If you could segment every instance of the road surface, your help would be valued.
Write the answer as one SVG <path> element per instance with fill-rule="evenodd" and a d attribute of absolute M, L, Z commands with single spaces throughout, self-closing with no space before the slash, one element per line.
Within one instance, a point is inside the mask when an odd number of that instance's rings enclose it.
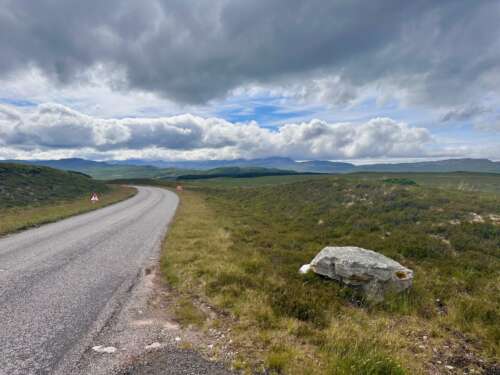
<path fill-rule="evenodd" d="M 120 305 L 135 282 L 148 258 L 157 255 L 166 228 L 173 216 L 178 203 L 178 196 L 163 189 L 148 187 L 138 187 L 138 194 L 123 202 L 85 214 L 6 237 L 0 239 L 0 374 L 51 374 L 64 372 L 92 342 L 92 337 Z"/>

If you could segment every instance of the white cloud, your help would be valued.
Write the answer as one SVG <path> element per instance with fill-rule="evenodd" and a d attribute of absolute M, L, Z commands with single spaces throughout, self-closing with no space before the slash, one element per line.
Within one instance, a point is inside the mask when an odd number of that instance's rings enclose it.
<path fill-rule="evenodd" d="M 0 141 L 4 155 L 7 149 L 19 154 L 28 152 L 49 153 L 68 156 L 90 155 L 94 157 L 111 158 L 139 157 L 173 159 L 192 159 L 279 156 L 287 156 L 299 159 L 331 159 L 377 157 L 417 157 L 426 155 L 426 146 L 433 141 L 427 129 L 414 127 L 386 118 L 376 118 L 360 123 L 331 123 L 319 120 L 284 125 L 275 129 L 262 128 L 256 122 L 242 123 L 232 123 L 219 118 L 206 118 L 189 114 L 165 117 L 145 118 L 104 119 L 87 115 L 58 104 L 42 104 L 35 108 L 18 110 L 6 105 L 0 106 Z"/>

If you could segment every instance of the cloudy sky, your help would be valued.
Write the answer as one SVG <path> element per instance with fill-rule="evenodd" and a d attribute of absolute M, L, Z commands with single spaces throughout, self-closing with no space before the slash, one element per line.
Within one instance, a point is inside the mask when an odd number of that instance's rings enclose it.
<path fill-rule="evenodd" d="M 367 161 L 433 159 L 455 157 L 485 157 L 500 161 L 500 2 L 496 0 L 386 0 L 376 1 L 354 0 L 85 0 L 0 0 L 0 159 L 82 157 L 98 159 L 210 159 L 285 156 L 301 160 L 316 159 Z"/>

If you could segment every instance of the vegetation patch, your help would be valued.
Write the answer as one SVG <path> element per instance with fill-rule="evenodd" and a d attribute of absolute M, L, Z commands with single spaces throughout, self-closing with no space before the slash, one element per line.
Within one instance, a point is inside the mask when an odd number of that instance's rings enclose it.
<path fill-rule="evenodd" d="M 136 190 L 132 188 L 120 186 L 109 186 L 101 182 L 96 181 L 79 172 L 65 172 L 46 167 L 12 164 L 0 164 L 0 236 L 9 233 L 48 223 L 105 206 L 125 199 L 135 194 Z M 98 192 L 100 200 L 96 203 L 91 203 L 90 198 L 91 192 Z"/>
<path fill-rule="evenodd" d="M 223 167 L 221 168 L 217 168 L 206 171 L 193 171 L 189 174 L 180 175 L 176 178 L 179 180 L 185 180 L 208 179 L 225 177 L 228 178 L 250 178 L 266 176 L 275 176 L 298 175 L 301 173 L 295 171 L 275 169 L 273 168 L 249 167 Z M 307 175 L 309 173 L 302 173 Z"/>
<path fill-rule="evenodd" d="M 417 185 L 417 183 L 413 180 L 406 178 L 388 178 L 390 179 L 385 179 L 383 180 L 384 182 L 389 184 L 404 185 Z"/>
<path fill-rule="evenodd" d="M 92 192 L 105 193 L 109 191 L 109 187 L 103 183 L 92 179 L 89 176 L 79 172 L 67 172 L 46 167 L 17 164 L 0 163 L 0 208 L 8 208 L 12 207 L 44 205 L 51 202 L 71 199 L 80 197 L 84 194 L 91 194 Z"/>
<path fill-rule="evenodd" d="M 447 371 L 445 366 L 460 362 L 460 367 L 482 371 L 499 359 L 500 257 L 500 227 L 486 219 L 484 223 L 469 223 L 469 212 L 476 212 L 486 218 L 500 213 L 500 198 L 495 195 L 429 188 L 418 185 L 387 184 L 378 179 L 349 176 L 323 177 L 293 183 L 242 187 L 196 184 L 181 193 L 181 204 L 165 245 L 162 268 L 167 278 L 180 293 L 202 299 L 231 318 L 208 324 L 231 324 L 231 337 L 239 352 L 236 366 L 247 370 L 291 374 L 412 374 Z M 368 304 L 352 289 L 313 274 L 299 275 L 298 268 L 308 262 L 326 245 L 352 245 L 372 249 L 392 258 L 415 271 L 414 287 L 407 292 L 389 297 L 382 304 Z M 465 353 L 468 361 L 454 361 Z"/>
<path fill-rule="evenodd" d="M 206 316 L 204 312 L 193 303 L 189 298 L 183 297 L 178 302 L 178 304 L 175 309 L 175 314 L 177 319 L 181 324 L 186 325 L 194 325 L 199 326 L 203 325 L 204 321 L 206 320 Z"/>

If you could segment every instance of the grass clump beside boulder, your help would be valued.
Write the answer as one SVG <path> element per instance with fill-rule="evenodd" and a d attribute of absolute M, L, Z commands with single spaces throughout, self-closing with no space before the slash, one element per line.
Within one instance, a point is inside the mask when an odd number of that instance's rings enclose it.
<path fill-rule="evenodd" d="M 487 215 L 500 213 L 499 196 L 426 188 L 411 184 L 392 184 L 340 176 L 319 178 L 295 183 L 255 187 L 204 187 L 198 184 L 195 190 L 183 192 L 180 208 L 166 243 L 162 266 L 164 273 L 179 291 L 201 298 L 230 315 L 231 338 L 241 355 L 237 365 L 248 370 L 292 374 L 413 374 L 446 371 L 446 365 L 486 372 L 499 358 L 500 326 L 500 226 L 490 221 Z M 326 245 L 339 246 L 357 246 L 378 251 L 415 271 L 413 288 L 401 294 L 388 296 L 383 303 L 371 304 L 351 288 L 313 274 L 300 275 L 297 270 Z M 471 211 L 484 217 L 484 222 L 471 222 Z"/>

